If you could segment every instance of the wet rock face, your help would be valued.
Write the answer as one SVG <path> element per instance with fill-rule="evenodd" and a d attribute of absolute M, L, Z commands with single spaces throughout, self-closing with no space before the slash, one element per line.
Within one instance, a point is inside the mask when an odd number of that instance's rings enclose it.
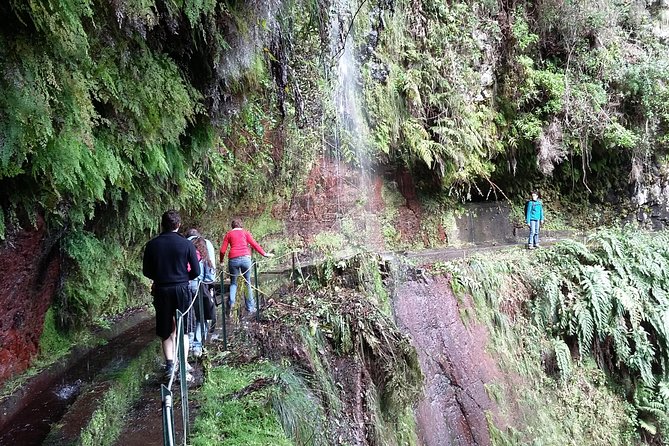
<path fill-rule="evenodd" d="M 38 351 L 39 340 L 42 333 L 45 313 L 51 303 L 59 282 L 60 268 L 54 239 L 48 237 L 43 219 L 38 219 L 37 227 L 12 233 L 0 246 L 0 304 L 0 360 L 0 385 L 10 377 L 25 370 Z"/>
<path fill-rule="evenodd" d="M 457 300 L 451 290 L 448 279 L 444 277 L 435 277 L 420 281 L 408 282 L 398 287 L 394 301 L 394 311 L 400 329 L 410 336 L 417 350 L 422 371 L 425 377 L 424 394 L 416 410 L 418 432 L 421 443 L 427 446 L 478 446 L 491 444 L 485 413 L 489 411 L 495 414 L 495 407 L 486 393 L 485 384 L 501 378 L 501 374 L 492 358 L 485 351 L 487 340 L 486 330 L 471 323 L 465 326 L 460 317 Z"/>
<path fill-rule="evenodd" d="M 669 225 L 669 180 L 664 178 L 658 173 L 655 182 L 650 184 L 638 184 L 632 196 L 632 203 L 637 206 L 636 218 L 639 223 L 646 227 L 657 230 L 665 228 Z"/>

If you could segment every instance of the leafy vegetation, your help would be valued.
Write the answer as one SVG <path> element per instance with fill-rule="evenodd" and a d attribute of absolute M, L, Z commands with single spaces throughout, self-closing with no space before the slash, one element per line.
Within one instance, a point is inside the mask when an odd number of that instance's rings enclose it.
<path fill-rule="evenodd" d="M 65 320 L 96 318 L 125 304 L 118 299 L 133 276 L 130 266 L 121 272 L 94 265 L 105 251 L 137 256 L 137 247 L 155 230 L 157 217 L 167 207 L 180 208 L 192 221 L 223 218 L 241 210 L 262 213 L 272 201 L 287 202 L 304 187 L 301 182 L 319 154 L 338 141 L 331 92 L 335 82 L 325 66 L 337 62 L 324 50 L 332 44 L 330 12 L 317 2 L 295 0 L 267 10 L 253 2 L 194 2 L 126 1 L 107 5 L 77 0 L 33 1 L 4 4 L 0 42 L 0 142 L 0 180 L 3 190 L 20 191 L 1 197 L 0 235 L 34 223 L 37 214 L 45 214 L 51 228 L 67 228 L 69 240 L 97 239 L 98 254 L 86 256 L 70 243 L 75 271 L 100 268 L 99 274 L 109 275 L 110 294 L 69 295 L 88 288 L 84 274 L 72 274 L 62 307 L 74 310 Z M 364 2 L 352 28 L 362 76 L 362 96 L 373 161 L 410 168 L 422 189 L 447 191 L 462 199 L 485 194 L 481 185 L 513 195 L 523 193 L 530 182 L 549 184 L 561 193 L 585 191 L 599 201 L 625 187 L 630 169 L 638 185 L 652 172 L 651 163 L 664 161 L 668 72 L 663 46 L 653 29 L 661 12 L 623 0 L 606 0 L 600 4 L 539 2 L 534 8 L 520 1 L 511 8 L 493 3 L 388 1 Z M 387 240 L 399 243 L 391 225 L 383 227 Z M 342 20 L 355 20 L 340 10 Z"/>
<path fill-rule="evenodd" d="M 222 235 L 232 214 L 262 215 L 252 229 L 257 237 L 286 230 L 277 217 L 306 186 L 303 181 L 319 157 L 337 152 L 337 160 L 355 161 L 357 135 L 343 134 L 332 98 L 336 60 L 333 23 L 351 21 L 364 107 L 365 150 L 379 168 L 409 169 L 420 192 L 430 196 L 416 246 L 432 247 L 454 227 L 453 199 L 487 198 L 486 187 L 518 200 L 534 184 L 551 190 L 555 200 L 583 201 L 587 213 L 596 214 L 589 202 L 604 203 L 667 177 L 669 78 L 662 4 L 643 5 L 630 0 L 503 2 L 378 0 L 360 3 L 360 15 L 330 9 L 326 3 L 311 0 L 276 2 L 126 0 L 113 2 L 78 0 L 27 0 L 0 4 L 0 188 L 0 238 L 33 224 L 44 214 L 50 233 L 60 233 L 66 273 L 55 305 L 47 314 L 42 348 L 59 353 L 71 338 L 58 330 L 63 326 L 79 328 L 149 299 L 138 263 L 143 243 L 157 230 L 159 216 L 166 208 L 178 208 L 189 223 Z M 567 409 L 548 407 L 548 420 L 568 419 L 562 428 L 528 416 L 527 431 L 506 433 L 513 439 L 550 438 L 563 445 L 578 440 L 623 443 L 639 432 L 666 437 L 668 355 L 665 239 L 606 232 L 596 235 L 586 243 L 566 243 L 513 265 L 472 261 L 468 266 L 472 280 L 459 276 L 502 340 L 519 321 L 536 323 L 521 334 L 536 341 L 533 361 L 547 351 L 556 380 L 536 383 Z M 390 308 L 374 260 L 363 265 L 355 286 L 382 311 L 357 303 L 354 309 L 368 311 L 369 320 L 361 319 L 322 290 L 306 302 L 295 301 L 309 334 L 300 333 L 316 368 L 332 369 L 316 360 L 320 348 L 328 347 L 341 354 L 373 353 L 385 375 L 379 386 L 370 388 L 368 399 L 377 442 L 415 442 L 408 410 L 419 378 L 411 351 L 399 336 L 382 339 L 399 345 L 379 344 L 383 331 L 395 333 L 386 318 Z M 345 241 L 362 250 L 369 226 L 347 216 L 338 220 L 340 232 L 325 231 L 314 237 L 313 250 L 330 255 L 313 290 L 334 282 L 343 266 L 332 255 Z M 271 441 L 286 442 L 267 406 L 277 386 L 333 388 L 322 376 L 314 385 L 277 368 L 277 376 L 249 407 L 277 437 Z M 594 407 L 574 415 L 579 395 L 569 385 L 591 385 L 591 396 L 611 408 L 607 421 L 621 415 L 614 433 L 597 430 L 570 435 L 584 419 L 596 425 Z M 395 223 L 402 198 L 395 190 L 383 190 L 387 205 L 379 229 L 390 248 L 408 247 Z M 309 397 L 274 409 L 292 439 L 307 436 L 293 416 Z M 509 279 L 521 281 L 527 295 L 501 294 Z M 301 245 L 297 239 L 275 243 L 284 252 Z M 215 412 L 207 413 L 207 422 L 221 427 Z M 240 409 L 240 401 L 232 401 L 227 416 Z M 354 208 L 366 219 L 362 197 Z M 527 405 L 541 400 L 529 391 Z M 509 356 L 509 369 L 523 368 Z"/>
<path fill-rule="evenodd" d="M 500 184 L 507 195 L 522 194 L 539 185 L 560 191 L 571 199 L 601 201 L 625 189 L 629 178 L 640 186 L 652 181 L 654 166 L 664 162 L 667 107 L 666 86 L 669 75 L 661 15 L 664 8 L 644 7 L 629 0 L 579 1 L 565 3 L 546 1 L 507 4 L 435 1 L 395 2 L 393 7 L 384 9 L 385 2 L 377 2 L 384 12 L 375 20 L 374 7 L 368 12 L 372 30 L 359 46 L 374 45 L 363 66 L 364 96 L 374 146 L 382 159 L 410 167 L 424 188 L 433 189 L 438 181 L 443 189 L 464 199 L 487 195 L 486 189 L 496 190 Z M 425 179 L 425 166 L 431 174 Z"/>
<path fill-rule="evenodd" d="M 196 422 L 194 444 L 207 444 L 215 439 L 226 444 L 311 444 L 352 443 L 357 438 L 367 438 L 371 445 L 417 444 L 413 411 L 422 380 L 416 352 L 389 317 L 389 301 L 380 276 L 377 256 L 356 256 L 334 271 L 320 283 L 308 280 L 301 286 L 285 285 L 279 289 L 280 301 L 274 296 L 268 308 L 263 311 L 264 322 L 251 331 L 241 327 L 232 334 L 233 351 L 213 355 L 205 384 L 196 397 L 203 405 Z M 351 422 L 364 419 L 375 420 L 371 423 Z"/>
<path fill-rule="evenodd" d="M 267 363 L 257 365 L 237 367 L 221 366 L 211 371 L 208 379 L 195 396 L 202 405 L 193 428 L 192 445 L 208 445 L 213 443 L 227 445 L 247 444 L 260 446 L 268 444 L 285 445 L 295 444 L 285 435 L 276 413 L 272 409 L 271 402 L 273 398 L 284 394 L 278 379 L 280 371 Z M 250 388 L 248 394 L 241 392 L 259 378 L 270 382 L 257 389 Z"/>
<path fill-rule="evenodd" d="M 413 419 L 410 409 L 418 396 L 422 376 L 415 350 L 398 330 L 388 315 L 388 304 L 383 295 L 374 295 L 378 290 L 380 278 L 372 279 L 368 261 L 375 261 L 363 257 L 344 268 L 344 274 L 339 274 L 330 281 L 330 285 L 305 295 L 301 292 L 288 296 L 287 303 L 293 307 L 301 309 L 299 314 L 292 314 L 289 320 L 297 326 L 309 326 L 309 333 L 303 333 L 303 345 L 313 345 L 311 357 L 316 364 L 323 361 L 321 352 L 328 352 L 335 357 L 351 357 L 356 361 L 361 361 L 365 371 L 361 371 L 360 380 L 368 381 L 365 389 L 369 392 L 376 392 L 371 399 L 365 402 L 365 411 L 376 417 L 380 424 L 375 426 L 376 434 L 392 439 L 380 444 L 403 444 L 412 443 L 413 429 Z M 333 369 L 335 359 L 328 359 L 320 366 L 324 369 L 317 376 L 338 376 L 338 372 Z M 350 288 L 359 279 L 365 280 L 366 285 L 361 284 L 364 295 Z M 341 399 L 351 397 L 335 390 Z M 360 389 L 345 389 L 355 394 Z"/>
<path fill-rule="evenodd" d="M 525 398 L 515 394 L 511 397 L 530 404 L 545 391 L 563 405 L 574 408 L 580 415 L 563 422 L 557 414 L 561 409 L 550 404 L 534 417 L 526 415 L 527 428 L 511 436 L 526 441 L 551 440 L 542 444 L 553 444 L 559 438 L 568 438 L 569 424 L 584 425 L 589 418 L 602 417 L 598 422 L 601 427 L 582 433 L 578 444 L 600 444 L 605 439 L 613 444 L 628 444 L 633 440 L 666 439 L 669 434 L 666 414 L 669 409 L 667 397 L 667 304 L 665 296 L 669 283 L 666 277 L 669 240 L 664 233 L 652 234 L 635 231 L 606 229 L 593 234 L 584 242 L 566 241 L 532 256 L 511 252 L 490 260 L 472 259 L 464 268 L 450 266 L 455 290 L 463 286 L 472 293 L 478 314 L 495 334 L 494 343 L 508 371 L 520 372 L 531 388 L 535 384 L 540 390 L 529 392 Z M 599 413 L 583 402 L 588 399 L 574 390 L 577 386 L 596 393 L 598 404 L 608 400 L 609 410 Z M 613 431 L 601 424 L 605 417 L 617 428 Z M 533 433 L 545 421 L 539 421 L 543 416 L 554 421 Z"/>
<path fill-rule="evenodd" d="M 408 2 L 400 2 L 391 16 L 387 18 L 388 27 L 381 30 L 379 47 L 370 59 L 364 72 L 366 88 L 365 97 L 377 149 L 412 167 L 418 163 L 426 165 L 439 177 L 444 188 L 469 183 L 475 178 L 489 177 L 495 168 L 491 160 L 501 149 L 497 141 L 496 113 L 489 97 L 482 96 L 481 73 L 477 70 L 491 55 L 476 39 L 495 41 L 500 39 L 499 27 L 490 17 L 485 6 L 472 8 L 467 3 L 421 2 L 417 10 Z M 379 65 L 389 72 L 379 82 Z M 487 75 L 492 83 L 492 69 Z"/>
<path fill-rule="evenodd" d="M 37 214 L 45 215 L 50 229 L 64 233 L 62 244 L 70 267 L 57 303 L 58 323 L 77 328 L 146 301 L 145 284 L 139 273 L 138 261 L 144 241 L 157 230 L 160 213 L 169 208 L 180 209 L 186 220 L 199 221 L 203 212 L 232 211 L 250 195 L 263 198 L 274 186 L 296 182 L 295 170 L 281 169 L 285 162 L 273 146 L 279 124 L 272 110 L 273 77 L 270 72 L 271 55 L 248 48 L 248 40 L 268 37 L 268 23 L 254 20 L 260 11 L 252 5 L 206 1 L 172 3 L 128 1 L 107 4 L 65 0 L 50 2 L 10 2 L 2 7 L 0 47 L 0 183 L 5 193 L 0 200 L 0 236 L 34 224 Z M 239 44 L 236 54 L 230 44 Z"/>

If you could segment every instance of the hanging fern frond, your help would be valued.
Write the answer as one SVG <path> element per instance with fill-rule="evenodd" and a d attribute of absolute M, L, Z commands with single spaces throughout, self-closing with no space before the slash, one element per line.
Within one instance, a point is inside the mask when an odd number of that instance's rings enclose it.
<path fill-rule="evenodd" d="M 652 371 L 652 368 L 655 352 L 649 339 L 648 334 L 644 328 L 640 326 L 633 333 L 633 339 L 635 347 L 635 351 L 630 357 L 628 365 L 638 372 L 643 382 L 646 386 L 654 386 L 656 381 Z"/>
<path fill-rule="evenodd" d="M 569 348 L 567 344 L 561 339 L 556 338 L 552 340 L 552 345 L 554 352 L 559 371 L 560 371 L 560 377 L 563 382 L 567 381 L 570 376 L 572 372 L 572 362 L 571 353 Z"/>
<path fill-rule="evenodd" d="M 600 256 L 600 260 L 601 264 L 614 265 L 618 263 L 620 259 L 624 259 L 626 257 L 624 253 L 624 246 L 619 233 L 610 229 L 605 229 L 599 231 L 588 239 L 589 241 L 605 253 L 605 257 Z"/>
<path fill-rule="evenodd" d="M 578 339 L 579 348 L 581 355 L 590 353 L 595 329 L 595 324 L 587 302 L 582 300 L 580 300 L 574 305 L 575 327 L 573 327 L 571 334 L 576 335 Z"/>
<path fill-rule="evenodd" d="M 614 346 L 614 351 L 616 356 L 620 362 L 625 363 L 628 361 L 631 353 L 631 349 L 628 336 L 630 335 L 628 331 L 623 324 L 618 324 L 611 328 L 610 333 Z"/>
<path fill-rule="evenodd" d="M 595 327 L 601 330 L 606 325 L 612 310 L 612 301 L 610 298 L 611 286 L 608 272 L 599 265 L 592 266 L 587 265 L 580 268 L 580 284 L 583 291 L 583 298 L 587 300 L 595 323 Z"/>
<path fill-rule="evenodd" d="M 596 256 L 592 254 L 585 244 L 579 242 L 574 240 L 563 240 L 555 245 L 555 250 L 559 257 L 568 257 L 572 262 L 576 260 L 583 264 L 593 264 L 597 262 Z"/>
<path fill-rule="evenodd" d="M 558 317 L 558 308 L 562 306 L 564 299 L 561 289 L 562 281 L 560 277 L 553 274 L 541 276 L 538 282 L 542 292 L 542 297 L 538 301 L 534 313 L 535 321 L 541 326 L 546 326 L 553 323 Z"/>
<path fill-rule="evenodd" d="M 669 407 L 669 381 L 663 380 L 658 383 L 658 393 L 662 399 L 665 405 Z"/>
<path fill-rule="evenodd" d="M 613 289 L 614 313 L 620 317 L 628 316 L 632 329 L 638 327 L 642 319 L 642 309 L 640 303 L 640 297 L 636 288 L 627 286 L 623 287 L 617 287 Z"/>
<path fill-rule="evenodd" d="M 664 360 L 669 356 L 669 308 L 658 308 L 656 307 L 646 312 L 647 318 L 655 332 L 655 336 L 653 336 L 658 352 Z M 663 374 L 668 372 L 665 368 L 665 362 L 664 361 L 660 362 Z"/>

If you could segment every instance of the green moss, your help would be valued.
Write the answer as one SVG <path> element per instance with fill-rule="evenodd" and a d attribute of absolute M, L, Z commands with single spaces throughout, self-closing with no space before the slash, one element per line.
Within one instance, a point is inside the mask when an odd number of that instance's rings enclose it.
<path fill-rule="evenodd" d="M 141 276 L 141 263 L 139 250 L 131 251 L 125 249 L 113 240 L 102 240 L 87 232 L 70 232 L 65 241 L 65 251 L 77 267 L 71 269 L 61 295 L 56 304 L 60 319 L 68 326 L 81 328 L 93 321 L 118 313 L 132 305 L 148 302 L 148 281 Z"/>
<path fill-rule="evenodd" d="M 402 235 L 398 229 L 399 207 L 405 204 L 405 200 L 397 188 L 395 183 L 388 184 L 384 183 L 381 192 L 384 203 L 383 214 L 381 217 L 381 227 L 386 247 L 395 250 L 402 248 Z"/>
<path fill-rule="evenodd" d="M 112 385 L 103 396 L 88 423 L 82 430 L 79 442 L 80 446 L 102 446 L 114 444 L 117 438 L 127 421 L 126 416 L 135 401 L 139 398 L 141 389 L 148 375 L 146 370 L 152 370 L 155 366 L 155 359 L 159 353 L 159 342 L 155 341 L 140 354 L 114 381 Z"/>
<path fill-rule="evenodd" d="M 69 352 L 73 341 L 70 336 L 62 331 L 62 328 L 59 327 L 56 320 L 56 314 L 52 306 L 46 311 L 43 329 L 39 344 L 40 355 L 46 358 L 60 358 Z"/>
<path fill-rule="evenodd" d="M 204 385 L 193 397 L 202 404 L 194 426 L 190 443 L 195 446 L 203 446 L 213 444 L 262 446 L 270 444 L 275 445 L 290 445 L 294 444 L 285 434 L 271 403 L 274 390 L 271 385 L 260 389 L 240 398 L 230 397 L 236 392 L 251 384 L 255 380 L 261 378 L 272 379 L 277 370 L 270 365 L 265 363 L 237 367 L 221 366 L 211 371 Z"/>

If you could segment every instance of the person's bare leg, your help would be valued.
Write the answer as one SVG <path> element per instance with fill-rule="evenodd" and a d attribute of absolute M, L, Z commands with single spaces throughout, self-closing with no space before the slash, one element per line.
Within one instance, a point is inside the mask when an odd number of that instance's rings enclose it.
<path fill-rule="evenodd" d="M 163 351 L 166 361 L 175 361 L 175 344 L 176 334 L 174 331 L 167 339 L 162 342 Z M 187 354 L 189 347 L 189 339 L 188 335 L 183 335 L 184 348 L 184 352 Z"/>
<path fill-rule="evenodd" d="M 165 357 L 166 361 L 174 361 L 174 350 L 176 333 L 172 332 L 168 338 L 162 341 L 163 352 Z"/>

